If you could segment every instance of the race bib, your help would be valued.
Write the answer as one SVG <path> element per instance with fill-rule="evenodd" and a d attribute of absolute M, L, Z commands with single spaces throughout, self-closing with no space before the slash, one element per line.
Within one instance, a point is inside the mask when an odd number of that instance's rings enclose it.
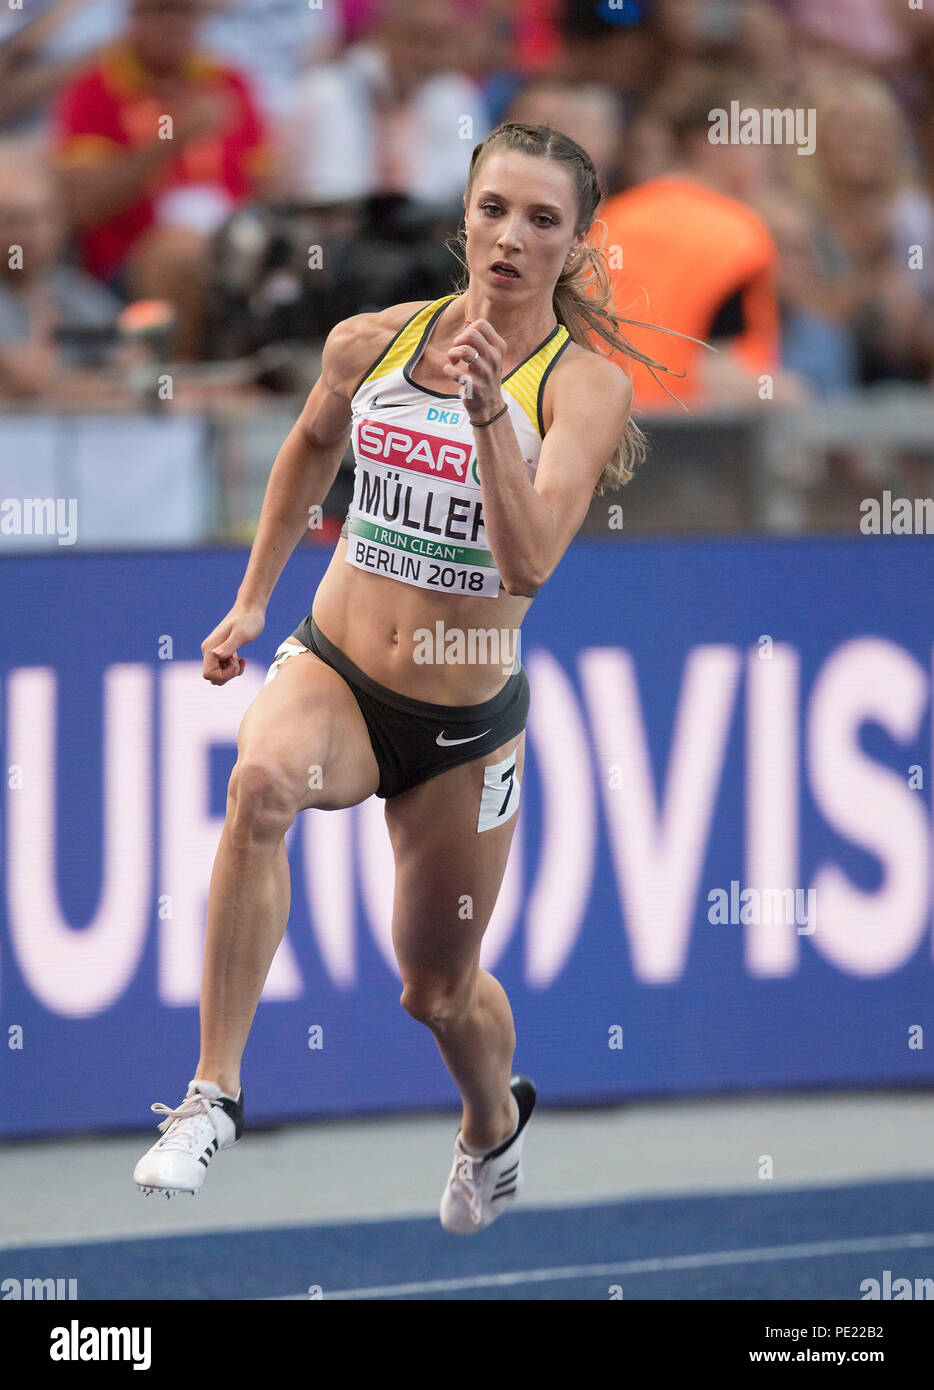
<path fill-rule="evenodd" d="M 517 770 L 517 752 L 515 749 L 507 758 L 496 764 L 484 767 L 484 780 L 477 829 L 478 834 L 507 822 L 518 809 L 520 793 L 520 782 Z"/>

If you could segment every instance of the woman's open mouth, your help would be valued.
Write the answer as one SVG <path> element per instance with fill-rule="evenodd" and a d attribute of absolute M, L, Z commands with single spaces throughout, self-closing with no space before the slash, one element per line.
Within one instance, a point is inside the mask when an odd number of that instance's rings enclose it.
<path fill-rule="evenodd" d="M 508 279 L 514 279 L 521 278 L 516 270 L 509 263 L 503 262 L 497 262 L 491 267 L 491 271 L 497 278 Z"/>

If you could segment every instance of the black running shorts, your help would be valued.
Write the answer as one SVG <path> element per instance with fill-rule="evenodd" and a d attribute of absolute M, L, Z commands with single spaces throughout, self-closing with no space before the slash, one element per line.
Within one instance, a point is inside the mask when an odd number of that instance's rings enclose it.
<path fill-rule="evenodd" d="M 494 751 L 524 729 L 529 707 L 529 683 L 525 670 L 519 663 L 500 692 L 485 702 L 468 706 L 439 705 L 408 698 L 375 682 L 324 636 L 309 613 L 292 637 L 338 672 L 350 686 L 367 726 L 381 778 L 375 795 L 388 800 L 445 771 Z M 282 646 L 276 660 L 287 655 Z"/>

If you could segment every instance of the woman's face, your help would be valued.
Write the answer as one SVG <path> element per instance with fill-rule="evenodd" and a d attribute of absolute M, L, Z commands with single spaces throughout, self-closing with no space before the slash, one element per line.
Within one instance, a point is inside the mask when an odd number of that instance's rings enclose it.
<path fill-rule="evenodd" d="M 573 175 L 562 162 L 515 151 L 495 151 L 484 157 L 475 173 L 469 203 L 465 202 L 465 218 L 467 229 L 467 257 L 471 285 L 480 284 L 486 292 L 505 298 L 520 299 L 551 293 L 570 253 L 585 240 L 574 233 L 577 206 Z M 505 261 L 515 266 L 517 277 L 500 277 L 490 269 L 496 261 Z"/>

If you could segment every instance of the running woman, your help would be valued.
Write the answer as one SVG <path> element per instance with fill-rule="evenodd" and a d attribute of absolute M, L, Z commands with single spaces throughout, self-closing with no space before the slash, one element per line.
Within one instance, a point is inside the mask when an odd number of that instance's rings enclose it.
<path fill-rule="evenodd" d="M 521 1151 L 537 1092 L 528 1077 L 511 1075 L 516 1038 L 510 1004 L 501 984 L 479 965 L 480 946 L 501 886 L 519 806 L 529 688 L 518 658 L 503 676 L 503 639 L 485 661 L 424 661 L 424 634 L 498 630 L 511 652 L 524 615 L 577 533 L 594 494 L 627 481 L 645 447 L 631 416 L 631 379 L 590 344 L 592 334 L 654 368 L 617 333 L 604 254 L 585 242 L 603 193 L 592 160 L 576 143 L 551 127 L 506 123 L 473 150 L 464 199 L 465 287 L 430 303 L 406 303 L 340 321 L 326 338 L 320 376 L 274 462 L 245 576 L 231 610 L 202 644 L 205 679 L 219 687 L 244 671 L 240 648 L 260 636 L 273 587 L 336 475 L 350 438 L 355 458 L 355 488 L 345 527 L 307 616 L 277 651 L 264 686 L 244 715 L 210 890 L 201 1000 L 201 1054 L 186 1096 L 177 1109 L 156 1103 L 162 1136 L 135 1166 L 134 1180 L 145 1193 L 197 1193 L 214 1153 L 241 1138 L 244 1111 L 239 1067 L 260 994 L 289 917 L 290 885 L 284 836 L 300 810 L 350 808 L 375 794 L 383 799 L 395 864 L 392 934 L 403 986 L 400 1005 L 430 1030 L 461 1097 L 463 1112 L 439 1215 L 446 1230 L 469 1235 L 496 1220 L 516 1199 L 522 1183 Z"/>

